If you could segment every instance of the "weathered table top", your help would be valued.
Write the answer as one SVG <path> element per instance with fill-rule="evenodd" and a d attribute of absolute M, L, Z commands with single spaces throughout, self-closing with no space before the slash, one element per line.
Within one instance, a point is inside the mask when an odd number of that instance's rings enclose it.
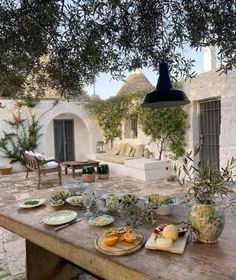
<path fill-rule="evenodd" d="M 73 225 L 58 232 L 54 232 L 54 227 L 38 223 L 45 215 L 53 211 L 49 205 L 44 205 L 36 208 L 28 209 L 18 209 L 18 202 L 8 203 L 5 207 L 0 207 L 0 226 L 5 228 L 42 247 L 103 278 L 116 280 L 119 279 L 126 280 L 135 279 L 179 279 L 183 280 L 188 279 L 215 279 L 213 280 L 235 279 L 236 275 L 236 221 L 231 217 L 226 217 L 226 226 L 222 235 L 218 242 L 213 244 L 187 243 L 184 255 L 177 255 L 165 252 L 148 250 L 144 248 L 130 255 L 124 256 L 107 256 L 97 252 L 94 246 L 94 241 L 100 232 L 110 227 L 92 227 L 87 222 L 87 218 L 83 217 L 83 221 Z M 186 208 L 176 207 L 173 215 L 162 217 L 162 220 L 168 222 L 175 222 L 182 221 L 186 216 L 187 212 Z M 147 241 L 152 231 L 152 226 L 146 225 L 139 228 L 144 234 Z M 124 221 L 117 219 L 112 226 L 124 225 Z M 79 216 L 83 216 L 82 212 L 77 211 Z M 49 197 L 49 191 L 46 196 Z"/>

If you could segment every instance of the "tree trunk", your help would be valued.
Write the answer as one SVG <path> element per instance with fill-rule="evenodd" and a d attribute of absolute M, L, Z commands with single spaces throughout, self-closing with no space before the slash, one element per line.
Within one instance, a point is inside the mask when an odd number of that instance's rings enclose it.
<path fill-rule="evenodd" d="M 159 154 L 159 158 L 157 159 L 161 160 L 162 158 L 162 154 L 164 150 L 164 139 L 161 139 L 160 142 Z"/>

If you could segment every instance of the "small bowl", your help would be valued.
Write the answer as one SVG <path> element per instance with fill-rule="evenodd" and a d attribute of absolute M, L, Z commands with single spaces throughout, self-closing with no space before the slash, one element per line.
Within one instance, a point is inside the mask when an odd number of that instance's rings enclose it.
<path fill-rule="evenodd" d="M 78 195 L 79 196 L 72 196 L 67 198 L 66 201 L 67 203 L 73 206 L 82 206 L 83 204 L 83 197 Z"/>
<path fill-rule="evenodd" d="M 55 202 L 59 200 L 65 200 L 65 199 L 68 195 L 69 191 L 67 190 L 64 190 L 60 191 L 54 191 L 51 195 L 51 200 L 55 201 Z"/>
<path fill-rule="evenodd" d="M 174 207 L 174 205 L 161 205 L 156 209 L 153 211 L 158 215 L 165 215 L 163 216 L 167 215 L 171 215 L 170 214 L 172 211 Z"/>
<path fill-rule="evenodd" d="M 51 202 L 51 207 L 56 211 L 61 210 L 63 207 L 65 203 L 66 202 L 63 201 L 59 202 Z"/>
<path fill-rule="evenodd" d="M 70 194 L 72 195 L 76 195 L 76 193 L 78 193 L 82 194 L 86 188 L 87 186 L 83 183 L 85 182 L 79 181 L 75 182 L 71 181 L 66 181 L 64 184 L 67 189 L 68 189 Z"/>
<path fill-rule="evenodd" d="M 172 211 L 174 207 L 177 203 L 176 204 L 176 200 L 174 197 L 168 196 L 152 195 L 144 198 L 146 203 L 152 208 L 153 208 L 154 213 L 158 215 L 163 215 L 163 216 L 171 214 Z M 154 202 L 150 202 L 150 197 L 154 199 Z M 157 201 L 155 201 L 155 197 L 157 197 Z"/>

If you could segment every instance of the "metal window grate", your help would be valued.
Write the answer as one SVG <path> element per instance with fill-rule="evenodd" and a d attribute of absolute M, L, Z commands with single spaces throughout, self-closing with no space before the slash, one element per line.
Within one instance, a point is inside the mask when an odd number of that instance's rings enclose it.
<path fill-rule="evenodd" d="M 221 114 L 221 100 L 210 100 L 204 101 L 199 103 L 200 109 L 200 142 L 201 148 L 200 155 L 200 159 L 202 163 L 210 162 L 219 168 L 219 138 L 220 134 Z"/>

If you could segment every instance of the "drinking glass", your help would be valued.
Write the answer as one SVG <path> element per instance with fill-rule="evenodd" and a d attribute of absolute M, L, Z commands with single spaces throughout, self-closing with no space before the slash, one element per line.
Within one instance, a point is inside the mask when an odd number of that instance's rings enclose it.
<path fill-rule="evenodd" d="M 86 208 L 86 213 L 85 211 L 84 216 L 90 216 L 93 214 L 90 212 L 90 208 L 94 199 L 94 191 L 93 193 L 92 189 L 87 188 L 83 193 L 82 195 L 83 197 L 83 202 Z"/>

